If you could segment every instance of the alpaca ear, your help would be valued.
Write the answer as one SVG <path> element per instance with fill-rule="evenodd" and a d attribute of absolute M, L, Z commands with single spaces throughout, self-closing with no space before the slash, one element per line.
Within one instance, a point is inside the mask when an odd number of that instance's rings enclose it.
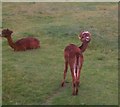
<path fill-rule="evenodd" d="M 80 40 L 82 38 L 82 34 L 83 32 L 84 31 L 80 32 L 80 33 L 78 36 Z"/>
<path fill-rule="evenodd" d="M 13 31 L 10 32 L 13 33 Z"/>
<path fill-rule="evenodd" d="M 78 37 L 81 41 L 81 36 L 79 35 L 78 36 Z"/>
<path fill-rule="evenodd" d="M 2 32 L 0 32 L 0 37 L 2 37 Z"/>

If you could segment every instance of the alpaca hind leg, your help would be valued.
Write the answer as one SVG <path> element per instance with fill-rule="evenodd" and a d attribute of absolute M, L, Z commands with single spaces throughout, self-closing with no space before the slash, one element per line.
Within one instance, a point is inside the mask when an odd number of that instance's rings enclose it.
<path fill-rule="evenodd" d="M 72 79 L 72 95 L 75 95 L 76 93 L 76 85 L 75 81 L 74 68 L 72 67 L 70 67 Z"/>
<path fill-rule="evenodd" d="M 78 72 L 77 79 L 77 84 L 79 87 L 80 83 L 80 76 L 83 63 L 83 58 L 82 56 L 79 60 L 79 66 L 77 72 Z"/>
<path fill-rule="evenodd" d="M 63 88 L 65 81 L 67 72 L 68 66 L 68 62 L 66 61 L 65 63 L 64 74 L 63 80 L 61 85 Z"/>
<path fill-rule="evenodd" d="M 76 81 L 76 93 L 74 94 L 78 95 L 78 81 Z"/>

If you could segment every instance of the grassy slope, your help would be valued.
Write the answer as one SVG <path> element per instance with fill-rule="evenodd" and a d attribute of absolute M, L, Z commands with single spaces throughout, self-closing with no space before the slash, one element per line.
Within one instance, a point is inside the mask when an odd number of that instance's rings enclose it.
<path fill-rule="evenodd" d="M 118 103 L 118 88 L 117 51 L 117 3 L 3 3 L 3 28 L 9 28 L 13 30 L 14 34 L 13 39 L 16 40 L 23 37 L 31 36 L 37 37 L 41 42 L 41 49 L 32 50 L 23 52 L 15 52 L 11 50 L 7 43 L 5 39 L 3 39 L 3 104 L 58 104 L 56 105 L 65 104 L 75 105 L 77 104 L 81 105 L 98 104 L 103 104 L 107 105 L 112 103 L 113 105 Z M 92 40 L 88 48 L 84 54 L 85 57 L 81 75 L 81 85 L 79 89 L 79 95 L 75 97 L 72 96 L 71 77 L 70 71 L 68 71 L 67 80 L 68 82 L 64 88 L 61 88 L 60 85 L 63 75 L 64 64 L 63 53 L 64 48 L 67 44 L 72 43 L 79 45 L 80 43 L 77 36 L 81 30 L 89 30 L 92 34 Z"/>

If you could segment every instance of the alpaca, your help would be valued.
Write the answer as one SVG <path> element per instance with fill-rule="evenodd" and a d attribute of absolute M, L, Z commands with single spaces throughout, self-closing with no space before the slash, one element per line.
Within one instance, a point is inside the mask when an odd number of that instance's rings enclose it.
<path fill-rule="evenodd" d="M 91 34 L 87 31 L 83 31 L 85 32 L 80 33 L 80 35 L 78 36 L 82 43 L 83 44 L 79 47 L 75 46 L 77 45 L 71 44 L 70 44 L 67 46 L 66 47 L 64 50 L 65 67 L 64 70 L 64 77 L 61 85 L 63 88 L 65 81 L 66 75 L 68 67 L 68 63 L 69 64 L 71 72 L 72 78 L 72 82 L 73 90 L 72 95 L 77 95 L 78 93 L 78 88 L 80 81 L 80 74 L 83 63 L 83 53 L 86 49 L 88 45 L 91 40 Z"/>
<path fill-rule="evenodd" d="M 8 29 L 4 29 L 3 31 L 2 29 L 2 37 L 5 37 L 7 40 L 10 47 L 14 49 L 14 51 L 25 51 L 31 49 L 35 49 L 40 47 L 40 43 L 38 39 L 31 37 L 23 38 L 15 42 L 14 43 L 11 37 L 11 34 L 14 32 Z"/>

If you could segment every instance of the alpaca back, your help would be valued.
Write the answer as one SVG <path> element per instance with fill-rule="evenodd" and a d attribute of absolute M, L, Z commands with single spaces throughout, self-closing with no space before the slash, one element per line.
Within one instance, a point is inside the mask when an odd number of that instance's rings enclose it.
<path fill-rule="evenodd" d="M 38 39 L 31 37 L 26 37 L 28 38 L 23 38 L 15 42 L 15 43 L 17 50 L 23 50 L 32 49 L 39 48 L 40 47 L 40 43 Z"/>

